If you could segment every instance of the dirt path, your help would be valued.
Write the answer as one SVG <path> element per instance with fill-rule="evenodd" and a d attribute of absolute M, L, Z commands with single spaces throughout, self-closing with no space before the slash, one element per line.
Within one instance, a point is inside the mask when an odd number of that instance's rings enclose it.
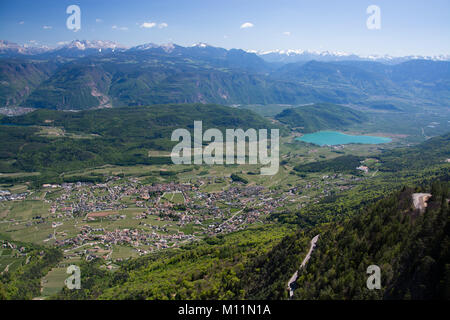
<path fill-rule="evenodd" d="M 9 264 L 5 267 L 5 268 L 3 272 L 0 274 L 6 273 L 10 270 L 9 269 L 10 266 L 13 262 Z"/>
<path fill-rule="evenodd" d="M 319 235 L 316 235 L 311 241 L 311 245 L 309 251 L 304 259 L 301 264 L 299 269 L 304 268 L 307 263 L 308 262 L 317 242 Z M 290 279 L 287 285 L 287 288 L 289 292 L 289 298 L 292 299 L 294 292 L 295 289 L 294 284 L 296 281 L 298 277 L 298 270 L 297 270 Z"/>

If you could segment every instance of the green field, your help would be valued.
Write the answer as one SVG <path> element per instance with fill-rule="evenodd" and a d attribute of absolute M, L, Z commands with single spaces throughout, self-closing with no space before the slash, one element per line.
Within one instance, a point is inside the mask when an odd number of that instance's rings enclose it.
<path fill-rule="evenodd" d="M 42 286 L 41 295 L 44 296 L 49 296 L 55 294 L 61 290 L 65 286 L 64 282 L 70 275 L 66 273 L 67 268 L 56 267 L 51 269 L 49 273 L 43 278 L 41 282 Z"/>
<path fill-rule="evenodd" d="M 46 216 L 49 214 L 49 210 L 50 206 L 42 201 L 36 200 L 25 200 L 23 201 L 10 201 L 6 203 L 0 203 L 0 216 L 9 219 L 13 219 L 17 221 L 22 220 L 29 219 L 35 216 Z"/>
<path fill-rule="evenodd" d="M 168 201 L 175 204 L 183 204 L 185 200 L 183 194 L 179 192 L 171 192 L 170 193 L 166 193 L 161 197 L 161 201 L 162 200 Z"/>
<path fill-rule="evenodd" d="M 134 258 L 138 256 L 138 254 L 132 247 L 126 246 L 122 246 L 116 245 L 115 247 L 114 245 L 113 251 L 111 256 L 112 260 L 121 259 L 127 259 L 131 257 Z"/>

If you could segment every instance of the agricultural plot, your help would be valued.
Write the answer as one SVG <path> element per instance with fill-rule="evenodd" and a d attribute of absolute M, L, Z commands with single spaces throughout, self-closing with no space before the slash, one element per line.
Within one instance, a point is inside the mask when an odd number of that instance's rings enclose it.
<path fill-rule="evenodd" d="M 159 201 L 166 201 L 175 204 L 183 204 L 185 201 L 183 194 L 180 192 L 167 192 L 169 193 L 165 193 L 161 196 L 161 200 Z"/>
<path fill-rule="evenodd" d="M 0 273 L 4 272 L 5 271 L 14 271 L 19 267 L 25 263 L 26 257 L 22 256 L 16 256 L 14 255 L 14 251 L 11 249 L 8 248 L 4 249 L 0 249 Z"/>
<path fill-rule="evenodd" d="M 50 206 L 46 203 L 42 201 L 36 200 L 24 200 L 22 201 L 10 201 L 4 206 L 0 206 L 0 210 L 3 212 L 7 211 L 7 219 L 13 219 L 18 220 L 29 219 L 35 216 L 45 216 L 49 214 L 49 210 Z"/>
<path fill-rule="evenodd" d="M 45 297 L 58 293 L 64 286 L 65 279 L 70 276 L 66 272 L 67 269 L 63 267 L 57 267 L 50 270 L 48 274 L 41 280 L 41 284 L 42 288 L 41 291 L 41 295 Z"/>
<path fill-rule="evenodd" d="M 138 254 L 134 248 L 127 246 L 114 246 L 113 251 L 111 255 L 112 260 L 123 259 L 121 260 L 127 259 L 131 257 L 136 257 L 139 255 Z"/>

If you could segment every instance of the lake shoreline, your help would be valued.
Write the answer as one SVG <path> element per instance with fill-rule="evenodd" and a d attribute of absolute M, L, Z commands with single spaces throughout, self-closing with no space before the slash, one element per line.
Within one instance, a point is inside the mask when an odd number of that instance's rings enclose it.
<path fill-rule="evenodd" d="M 379 144 L 388 143 L 392 142 L 392 139 L 388 137 L 373 136 L 367 135 L 351 135 L 336 131 L 320 131 L 306 134 L 300 137 L 296 137 L 295 140 L 315 144 L 321 146 L 331 146 L 351 144 Z"/>

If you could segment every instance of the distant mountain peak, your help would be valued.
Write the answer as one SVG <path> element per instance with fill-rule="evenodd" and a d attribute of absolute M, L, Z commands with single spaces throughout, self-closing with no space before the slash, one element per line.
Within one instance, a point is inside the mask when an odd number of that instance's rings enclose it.
<path fill-rule="evenodd" d="M 47 51 L 51 50 L 51 48 L 47 46 L 43 45 L 37 45 L 36 43 L 28 44 L 21 45 L 10 41 L 4 40 L 0 40 L 0 54 L 16 54 L 27 55 L 38 54 Z"/>
<path fill-rule="evenodd" d="M 150 49 L 159 48 L 160 46 L 154 43 L 144 43 L 146 44 L 139 45 L 132 48 L 132 49 L 137 50 L 146 50 Z"/>
<path fill-rule="evenodd" d="M 160 46 L 164 50 L 167 52 L 170 52 L 174 50 L 177 45 L 176 45 L 172 43 L 166 43 L 168 44 L 164 44 Z"/>
<path fill-rule="evenodd" d="M 179 47 L 176 44 L 170 43 L 160 45 L 153 43 L 148 43 L 140 45 L 130 48 L 133 50 L 142 51 L 156 49 L 161 49 L 168 53 L 172 52 L 176 47 Z"/>
<path fill-rule="evenodd" d="M 197 47 L 201 48 L 212 47 L 212 46 L 208 44 L 203 42 L 198 42 L 200 43 L 197 43 L 191 46 L 192 47 Z"/>
<path fill-rule="evenodd" d="M 126 47 L 122 45 L 112 41 L 94 40 L 75 40 L 67 44 L 63 44 L 63 45 L 57 48 L 58 49 L 64 48 L 69 49 L 76 49 L 80 50 L 93 49 L 125 49 Z"/>

